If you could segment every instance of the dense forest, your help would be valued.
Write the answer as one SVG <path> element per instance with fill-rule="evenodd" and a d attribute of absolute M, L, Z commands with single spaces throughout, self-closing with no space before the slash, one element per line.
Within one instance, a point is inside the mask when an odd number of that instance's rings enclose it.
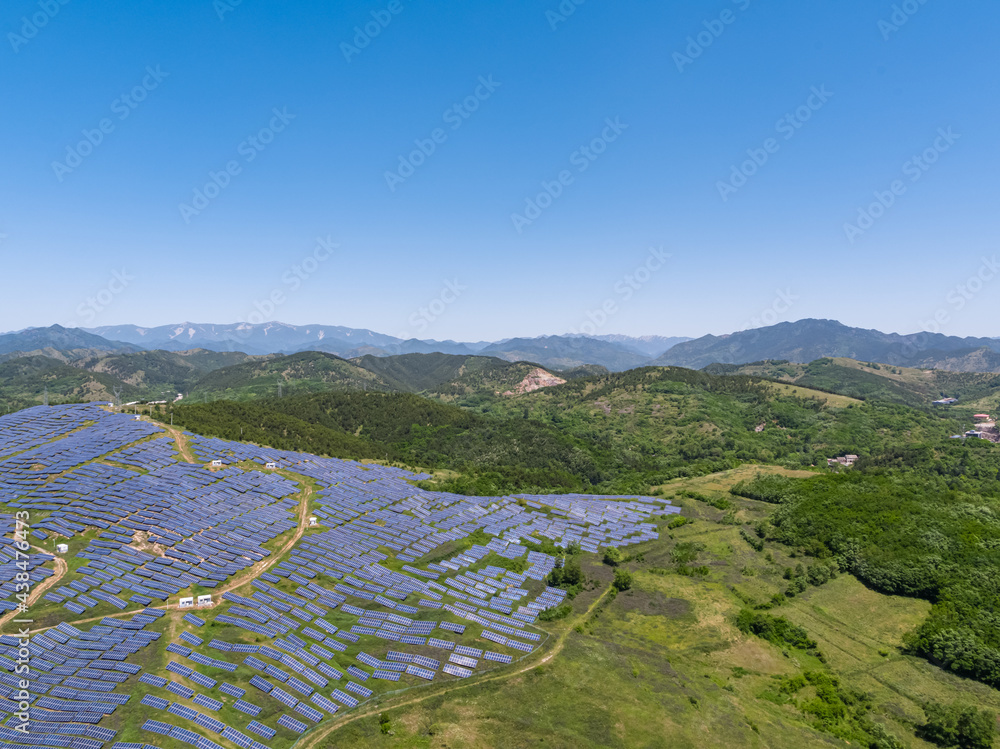
<path fill-rule="evenodd" d="M 1000 454 L 995 445 L 978 439 L 896 449 L 860 461 L 853 471 L 798 480 L 766 476 L 734 486 L 733 493 L 779 505 L 771 517 L 769 536 L 819 559 L 835 559 L 841 569 L 852 574 L 871 587 L 882 592 L 923 598 L 933 603 L 930 616 L 909 639 L 910 649 L 947 669 L 1000 688 Z"/>
<path fill-rule="evenodd" d="M 892 404 L 852 402 L 839 408 L 819 398 L 782 393 L 771 383 L 748 377 L 720 377 L 676 368 L 639 370 L 572 381 L 513 399 L 481 394 L 451 405 L 409 393 L 329 392 L 233 403 L 179 404 L 172 409 L 175 422 L 196 432 L 339 457 L 376 458 L 429 469 L 447 469 L 462 474 L 449 480 L 447 489 L 465 493 L 591 491 L 622 494 L 644 492 L 673 478 L 702 475 L 750 462 L 809 467 L 846 452 L 868 455 L 883 451 L 903 437 L 940 440 L 956 427 L 928 414 Z"/>

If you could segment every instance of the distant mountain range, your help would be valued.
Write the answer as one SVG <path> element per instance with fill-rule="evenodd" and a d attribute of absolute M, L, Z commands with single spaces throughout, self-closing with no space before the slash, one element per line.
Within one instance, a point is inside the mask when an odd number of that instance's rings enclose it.
<path fill-rule="evenodd" d="M 0 334 L 0 355 L 16 352 L 27 352 L 48 349 L 59 351 L 139 351 L 142 347 L 111 339 L 85 330 L 74 328 L 70 329 L 57 325 L 46 328 L 32 328 L 12 333 Z"/>
<path fill-rule="evenodd" d="M 915 368 L 973 372 L 1000 372 L 1000 338 L 965 338 L 927 333 L 904 335 L 850 327 L 831 320 L 808 319 L 720 336 L 710 335 L 695 339 L 612 335 L 594 336 L 570 335 L 507 339 L 495 342 L 467 342 L 403 339 L 363 329 L 320 325 L 298 326 L 281 323 L 220 325 L 187 323 L 149 328 L 131 325 L 109 326 L 85 330 L 60 327 L 36 328 L 0 335 L 0 361 L 29 354 L 79 366 L 81 361 L 145 352 L 157 363 L 150 371 L 133 360 L 119 362 L 111 358 L 92 371 L 111 374 L 110 367 L 135 368 L 137 372 L 172 371 L 171 382 L 189 382 L 191 378 L 174 376 L 186 368 L 197 369 L 199 374 L 254 358 L 296 354 L 309 351 L 331 354 L 342 359 L 380 358 L 419 354 L 491 357 L 509 362 L 529 362 L 570 378 L 582 372 L 623 371 L 645 366 L 676 366 L 698 370 L 714 364 L 739 365 L 769 360 L 807 363 L 823 358 L 835 357 Z M 208 367 L 191 363 L 211 352 L 232 354 L 236 359 L 212 361 Z M 200 356 L 185 355 L 181 364 L 161 362 L 154 354 L 200 352 Z M 136 379 L 123 372 L 120 379 L 130 384 Z"/>
<path fill-rule="evenodd" d="M 992 338 L 962 338 L 931 333 L 903 335 L 850 327 L 833 320 L 806 319 L 722 336 L 711 335 L 678 344 L 653 361 L 654 365 L 700 369 L 712 364 L 741 364 L 765 360 L 785 360 L 798 363 L 807 363 L 824 357 L 837 357 L 909 367 L 938 368 L 938 364 L 948 362 L 945 368 L 955 371 L 960 367 L 969 367 L 961 371 L 996 371 L 983 366 L 995 367 L 1000 363 L 994 355 L 1000 351 L 1000 341 Z"/>
<path fill-rule="evenodd" d="M 299 326 L 277 322 L 254 325 L 240 323 L 227 325 L 186 323 L 148 328 L 132 325 L 107 326 L 89 329 L 84 332 L 147 350 L 183 351 L 198 348 L 220 351 L 237 351 L 252 355 L 289 354 L 305 351 L 322 351 L 346 358 L 362 356 L 389 356 L 416 353 L 441 353 L 459 355 L 483 354 L 512 361 L 527 360 L 549 367 L 567 369 L 592 364 L 619 371 L 643 365 L 681 341 L 690 339 L 653 336 L 636 338 L 619 335 L 593 337 L 579 336 L 550 336 L 538 338 L 517 338 L 494 342 L 467 342 L 403 339 L 367 330 L 336 326 L 313 325 Z"/>

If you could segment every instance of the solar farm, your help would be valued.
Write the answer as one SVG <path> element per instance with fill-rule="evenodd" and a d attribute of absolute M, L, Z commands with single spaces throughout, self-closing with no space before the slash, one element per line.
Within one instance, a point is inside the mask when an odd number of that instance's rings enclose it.
<path fill-rule="evenodd" d="M 546 645 L 547 632 L 536 624 L 540 613 L 561 603 L 566 592 L 544 584 L 557 558 L 530 548 L 544 539 L 594 552 L 609 546 L 622 548 L 658 537 L 652 518 L 678 509 L 654 498 L 563 495 L 479 497 L 429 492 L 410 483 L 428 476 L 398 469 L 183 434 L 197 462 L 186 462 L 170 433 L 155 424 L 89 404 L 32 408 L 0 418 L 0 618 L 0 745 L 84 749 L 162 747 L 287 747 L 316 726 L 385 696 L 507 668 Z"/>

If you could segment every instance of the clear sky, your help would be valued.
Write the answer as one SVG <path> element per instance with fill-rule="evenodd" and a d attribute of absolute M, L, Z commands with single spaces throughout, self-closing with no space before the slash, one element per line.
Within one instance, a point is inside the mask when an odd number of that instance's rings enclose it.
<path fill-rule="evenodd" d="M 807 317 L 834 318 L 851 325 L 905 333 L 936 326 L 946 334 L 1000 336 L 997 212 L 1000 103 L 996 1 L 728 0 L 683 3 L 621 0 L 367 1 L 189 0 L 103 4 L 74 0 L 7 0 L 0 10 L 0 255 L 3 279 L 0 330 L 46 325 L 160 324 L 258 319 L 346 325 L 427 338 L 477 340 L 573 331 L 694 336 Z"/>

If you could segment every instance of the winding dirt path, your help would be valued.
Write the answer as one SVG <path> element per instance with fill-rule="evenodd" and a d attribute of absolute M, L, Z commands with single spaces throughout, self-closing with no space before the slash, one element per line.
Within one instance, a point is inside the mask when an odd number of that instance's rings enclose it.
<path fill-rule="evenodd" d="M 574 619 L 556 639 L 552 647 L 536 658 L 528 657 L 513 670 L 495 675 L 485 675 L 479 678 L 473 677 L 456 681 L 449 687 L 399 701 L 388 700 L 374 703 L 364 709 L 352 711 L 313 733 L 308 734 L 292 745 L 294 749 L 312 749 L 337 730 L 358 720 L 389 710 L 393 710 L 417 704 L 465 689 L 477 687 L 487 683 L 507 680 L 553 660 L 563 649 L 567 638 L 574 628 L 588 619 L 592 612 L 609 595 L 611 587 L 596 599 L 586 611 Z"/>
<path fill-rule="evenodd" d="M 181 429 L 165 424 L 156 422 L 156 424 L 164 429 L 169 434 L 176 444 L 178 451 L 184 460 L 189 463 L 196 463 L 198 462 L 191 450 L 187 440 Z"/>
<path fill-rule="evenodd" d="M 250 568 L 239 578 L 222 589 L 213 589 L 212 594 L 218 596 L 244 586 L 279 562 L 295 545 L 302 537 L 308 525 L 309 509 L 309 499 L 312 495 L 313 487 L 304 482 L 300 500 L 298 525 L 294 534 L 282 548 L 266 559 L 259 562 Z M 115 618 L 135 615 L 136 610 L 111 613 L 101 616 L 75 620 L 71 622 L 75 625 L 98 621 L 107 618 Z M 69 569 L 65 561 L 57 557 L 57 566 L 60 561 L 64 570 L 57 577 L 44 581 L 54 585 Z M 163 610 L 177 610 L 176 604 L 167 603 L 147 608 Z M 33 633 L 41 632 L 54 627 L 45 627 L 31 631 Z M 11 619 L 18 612 L 11 612 L 9 616 Z M 45 589 L 39 586 L 39 595 Z M 0 620 L 1 625 L 7 618 Z"/>
<path fill-rule="evenodd" d="M 67 562 L 63 558 L 54 555 L 55 569 L 54 575 L 42 581 L 37 585 L 33 587 L 29 597 L 27 605 L 29 610 L 23 613 L 18 610 L 11 611 L 0 618 L 0 628 L 11 620 L 21 616 L 30 617 L 30 606 L 34 603 L 50 588 L 58 584 L 67 573 L 69 568 Z M 51 553 L 39 547 L 33 546 L 31 548 L 40 553 L 47 555 Z"/>

